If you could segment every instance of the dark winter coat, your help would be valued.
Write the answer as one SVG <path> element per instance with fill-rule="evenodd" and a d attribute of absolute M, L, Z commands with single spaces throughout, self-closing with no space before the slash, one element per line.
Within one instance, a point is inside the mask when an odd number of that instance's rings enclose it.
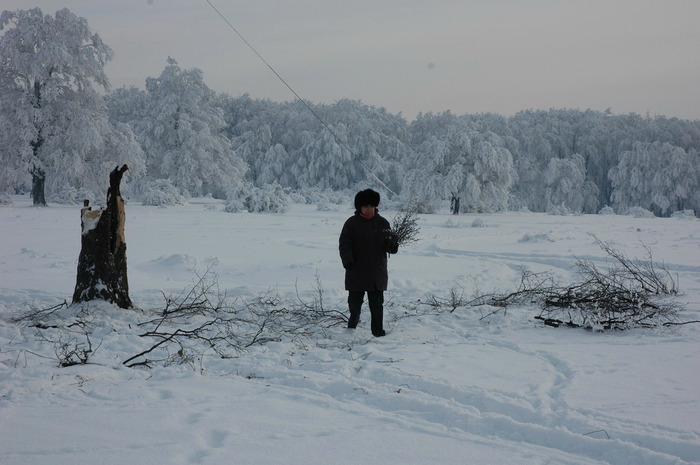
<path fill-rule="evenodd" d="M 396 253 L 398 249 L 398 243 L 387 236 L 387 232 L 390 228 L 389 222 L 378 214 L 368 220 L 357 213 L 346 221 L 342 229 L 339 240 L 339 251 L 343 266 L 346 270 L 345 277 L 345 289 L 351 291 L 386 290 L 388 284 L 387 253 Z"/>

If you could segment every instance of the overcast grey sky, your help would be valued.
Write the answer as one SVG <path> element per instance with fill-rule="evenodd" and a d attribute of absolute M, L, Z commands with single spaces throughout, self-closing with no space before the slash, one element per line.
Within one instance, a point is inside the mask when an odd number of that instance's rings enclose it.
<path fill-rule="evenodd" d="M 614 114 L 637 113 L 700 120 L 700 0 L 315 0 L 209 0 L 302 98 L 318 103 L 332 103 L 347 97 L 414 119 L 417 113 L 450 110 L 455 114 L 489 112 L 510 115 L 525 109 L 573 108 L 603 111 L 610 108 Z M 47 15 L 65 7 L 88 20 L 89 25 L 116 53 L 106 69 L 113 87 L 130 86 L 144 88 L 145 78 L 159 76 L 171 55 L 182 68 L 201 68 L 207 85 L 215 91 L 281 101 L 294 100 L 294 96 L 213 10 L 206 0 L 2 0 L 0 8 L 12 10 L 39 7 Z"/>

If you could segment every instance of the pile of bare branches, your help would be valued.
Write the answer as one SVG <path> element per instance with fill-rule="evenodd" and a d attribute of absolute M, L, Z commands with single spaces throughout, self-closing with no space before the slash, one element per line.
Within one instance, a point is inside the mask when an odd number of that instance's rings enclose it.
<path fill-rule="evenodd" d="M 94 347 L 90 336 L 90 331 L 86 325 L 77 322 L 74 326 L 80 327 L 80 331 L 69 331 L 67 339 L 61 334 L 57 341 L 53 341 L 55 354 L 60 367 L 67 367 L 87 364 L 94 353 L 100 347 Z"/>
<path fill-rule="evenodd" d="M 246 302 L 233 301 L 219 290 L 217 277 L 210 266 L 194 286 L 174 298 L 165 297 L 166 307 L 159 311 L 157 317 L 142 322 L 139 326 L 147 329 L 138 336 L 154 341 L 149 347 L 123 361 L 127 367 L 182 364 L 193 365 L 205 355 L 212 355 L 223 358 L 235 357 L 254 345 L 263 345 L 269 342 L 302 338 L 338 325 L 344 324 L 347 320 L 344 314 L 337 310 L 325 308 L 323 304 L 323 289 L 317 276 L 315 295 L 308 302 L 297 296 L 297 300 L 284 300 L 273 291 Z"/>
<path fill-rule="evenodd" d="M 655 262 L 650 249 L 645 246 L 646 258 L 642 260 L 629 258 L 622 253 L 596 238 L 597 243 L 613 263 L 604 271 L 590 260 L 578 258 L 574 264 L 581 281 L 567 285 L 561 285 L 548 273 L 534 273 L 523 269 L 518 289 L 509 293 L 496 293 L 479 295 L 469 302 L 461 298 L 455 301 L 453 290 L 451 299 L 432 299 L 435 305 L 450 307 L 451 313 L 460 306 L 489 306 L 497 308 L 484 317 L 503 311 L 509 306 L 537 304 L 541 311 L 535 318 L 551 326 L 566 326 L 600 330 L 623 330 L 638 327 L 651 327 L 684 324 L 691 322 L 679 322 L 678 314 L 684 307 L 674 299 L 678 293 L 677 282 L 664 265 Z"/>
<path fill-rule="evenodd" d="M 100 344 L 94 346 L 90 336 L 94 325 L 92 316 L 87 308 L 80 307 L 77 311 L 69 310 L 69 305 L 65 299 L 62 303 L 48 308 L 32 308 L 13 319 L 14 322 L 35 330 L 34 337 L 38 340 L 53 346 L 54 356 L 33 354 L 41 357 L 55 360 L 60 367 L 67 367 L 88 364 L 90 359 L 99 348 Z"/>
<path fill-rule="evenodd" d="M 643 260 L 635 260 L 629 259 L 619 251 L 596 239 L 599 246 L 614 260 L 613 265 L 605 271 L 601 270 L 590 260 L 577 259 L 576 266 L 582 281 L 543 294 L 543 312 L 537 317 L 546 323 L 559 325 L 564 317 L 579 326 L 590 327 L 601 327 L 605 329 L 628 329 L 634 327 L 650 327 L 677 323 L 677 316 L 682 307 L 673 298 L 678 292 L 677 283 L 664 265 L 655 263 L 650 249 L 646 247 L 647 257 Z"/>

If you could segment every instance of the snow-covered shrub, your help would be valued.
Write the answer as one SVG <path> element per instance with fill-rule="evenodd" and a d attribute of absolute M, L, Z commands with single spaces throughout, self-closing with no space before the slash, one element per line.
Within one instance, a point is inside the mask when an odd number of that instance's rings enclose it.
<path fill-rule="evenodd" d="M 289 210 L 290 200 L 288 195 L 278 183 L 268 184 L 259 188 L 254 188 L 246 198 L 244 203 L 248 211 L 252 213 L 257 212 L 285 213 Z"/>
<path fill-rule="evenodd" d="M 224 207 L 224 211 L 230 213 L 236 213 L 246 210 L 242 199 L 235 198 L 233 199 L 228 199 Z"/>
<path fill-rule="evenodd" d="M 650 211 L 638 206 L 636 206 L 628 209 L 625 213 L 626 216 L 631 216 L 637 218 L 655 218 L 654 214 Z"/>
<path fill-rule="evenodd" d="M 183 205 L 187 205 L 188 204 L 187 200 L 173 184 L 168 179 L 157 179 L 145 184 L 142 189 L 142 193 L 140 199 L 143 205 L 160 206 Z"/>
<path fill-rule="evenodd" d="M 325 201 L 321 201 L 316 204 L 316 208 L 318 212 L 319 211 L 324 212 L 333 210 L 332 206 L 329 202 Z"/>
<path fill-rule="evenodd" d="M 0 205 L 14 205 L 14 203 L 11 196 L 7 193 L 4 193 L 0 195 Z"/>
<path fill-rule="evenodd" d="M 62 189 L 59 192 L 47 195 L 52 203 L 53 202 L 60 204 L 71 205 L 76 204 L 77 190 L 71 186 L 67 186 Z"/>
<path fill-rule="evenodd" d="M 227 197 L 227 202 L 224 211 L 233 213 L 245 210 L 252 213 L 260 212 L 279 213 L 287 213 L 291 200 L 289 196 L 279 184 L 275 183 L 257 187 L 247 182 L 241 182 L 232 187 L 229 191 Z"/>
<path fill-rule="evenodd" d="M 599 211 L 599 215 L 615 215 L 614 209 L 606 205 Z"/>
<path fill-rule="evenodd" d="M 244 202 L 249 192 L 253 190 L 254 188 L 253 184 L 245 181 L 238 181 L 231 185 L 227 193 L 227 201 L 223 210 L 230 213 L 237 213 L 246 209 Z"/>
<path fill-rule="evenodd" d="M 304 195 L 299 192 L 293 191 L 288 193 L 290 200 L 293 203 L 304 204 L 308 203 Z"/>
<path fill-rule="evenodd" d="M 685 210 L 681 211 L 677 211 L 672 213 L 671 217 L 679 219 L 696 219 L 695 212 L 694 210 Z"/>
<path fill-rule="evenodd" d="M 450 218 L 445 222 L 444 227 L 449 228 L 465 228 L 469 227 L 476 228 L 482 228 L 487 227 L 486 221 L 482 218 L 476 218 L 469 224 L 466 223 L 454 218 Z"/>
<path fill-rule="evenodd" d="M 56 203 L 70 205 L 81 204 L 85 199 L 93 203 L 94 201 L 94 193 L 84 188 L 77 189 L 71 186 L 65 186 L 58 192 L 50 196 L 50 200 Z"/>
<path fill-rule="evenodd" d="M 563 216 L 567 216 L 571 214 L 572 214 L 571 210 L 566 206 L 562 203 L 562 204 L 550 206 L 547 212 L 550 215 Z"/>
<path fill-rule="evenodd" d="M 550 233 L 543 233 L 537 234 L 525 233 L 518 241 L 519 243 L 528 242 L 546 241 L 553 242 L 557 241 L 552 237 Z"/>
<path fill-rule="evenodd" d="M 445 222 L 444 227 L 449 228 L 456 228 L 454 229 L 460 228 L 464 228 L 465 226 L 466 225 L 462 222 L 454 219 L 454 218 L 450 218 Z"/>

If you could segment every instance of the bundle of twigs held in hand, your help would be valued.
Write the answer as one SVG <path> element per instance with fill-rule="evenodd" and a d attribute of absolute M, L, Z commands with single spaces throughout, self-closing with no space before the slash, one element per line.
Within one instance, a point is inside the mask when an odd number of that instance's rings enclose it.
<path fill-rule="evenodd" d="M 418 225 L 418 213 L 420 209 L 420 204 L 409 204 L 406 208 L 400 211 L 393 219 L 391 229 L 387 232 L 396 238 L 396 240 L 399 245 L 404 245 L 418 241 L 418 235 L 420 228 Z"/>

